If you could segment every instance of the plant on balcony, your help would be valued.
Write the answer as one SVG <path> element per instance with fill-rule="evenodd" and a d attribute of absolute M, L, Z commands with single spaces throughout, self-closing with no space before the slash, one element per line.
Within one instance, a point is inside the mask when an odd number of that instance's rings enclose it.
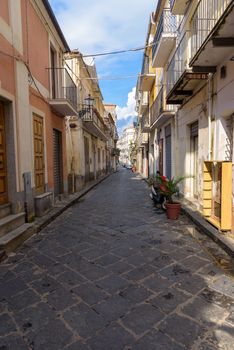
<path fill-rule="evenodd" d="M 170 179 L 169 179 L 165 176 L 159 175 L 157 177 L 156 176 L 158 184 L 160 193 L 165 197 L 167 201 L 165 207 L 166 205 L 166 209 L 167 217 L 170 219 L 178 219 L 180 211 L 181 205 L 179 202 L 174 201 L 174 196 L 179 193 L 179 186 L 178 188 L 179 183 L 183 181 L 186 177 L 185 176 L 181 176 Z"/>

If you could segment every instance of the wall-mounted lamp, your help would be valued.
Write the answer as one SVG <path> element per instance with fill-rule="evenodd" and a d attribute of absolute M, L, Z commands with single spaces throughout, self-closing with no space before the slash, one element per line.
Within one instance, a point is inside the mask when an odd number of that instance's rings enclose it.
<path fill-rule="evenodd" d="M 94 103 L 94 97 L 93 99 L 89 93 L 88 96 L 88 97 L 84 99 L 85 103 L 85 104 L 88 108 L 90 111 L 92 107 L 93 107 Z"/>

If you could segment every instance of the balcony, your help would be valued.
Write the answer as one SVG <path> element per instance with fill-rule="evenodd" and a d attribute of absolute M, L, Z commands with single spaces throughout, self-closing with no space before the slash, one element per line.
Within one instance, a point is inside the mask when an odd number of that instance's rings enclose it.
<path fill-rule="evenodd" d="M 154 43 L 152 52 L 153 56 L 152 61 L 152 65 L 154 68 L 159 67 L 164 67 L 166 63 L 170 53 L 173 48 L 175 44 L 176 36 L 177 25 L 176 20 L 176 16 L 171 14 L 171 11 L 168 9 L 164 9 L 161 15 L 157 28 L 156 34 L 154 38 Z"/>
<path fill-rule="evenodd" d="M 191 1 L 192 0 L 170 0 L 170 2 L 171 12 L 176 15 L 184 15 L 188 6 Z"/>
<path fill-rule="evenodd" d="M 149 141 L 149 134 L 147 133 L 142 133 L 139 135 L 139 139 L 138 143 L 139 147 L 140 147 L 148 145 Z"/>
<path fill-rule="evenodd" d="M 233 28 L 234 14 L 234 4 L 233 0 L 201 0 L 196 9 L 191 21 L 191 57 L 190 66 L 197 66 L 196 70 L 198 71 L 199 67 L 215 67 L 229 56 L 233 56 L 234 42 L 234 32 Z M 201 68 L 200 71 L 204 71 L 204 68 Z"/>
<path fill-rule="evenodd" d="M 185 98 L 187 98 L 193 95 L 193 91 L 202 80 L 206 80 L 208 77 L 208 73 L 195 72 L 189 67 L 190 53 L 190 32 L 185 32 L 177 47 L 177 48 L 168 66 L 167 73 L 167 104 L 182 104 Z"/>
<path fill-rule="evenodd" d="M 106 131 L 106 127 L 99 113 L 95 107 L 87 107 L 87 105 L 83 105 L 83 107 L 79 113 L 79 115 L 82 119 L 84 128 L 91 134 L 96 137 L 101 139 L 101 140 L 105 141 L 109 140 Z"/>
<path fill-rule="evenodd" d="M 144 91 L 143 91 L 140 96 L 139 101 L 138 108 L 138 112 L 140 115 L 144 113 L 147 110 L 149 102 L 149 96 L 148 92 Z"/>
<path fill-rule="evenodd" d="M 153 104 L 150 109 L 150 128 L 151 130 L 155 128 L 160 126 L 169 119 L 174 116 L 176 107 L 173 105 L 166 104 L 165 95 L 165 90 L 162 86 Z"/>
<path fill-rule="evenodd" d="M 73 80 L 68 72 L 65 68 L 49 68 L 50 75 L 51 89 L 51 94 L 52 98 L 48 101 L 50 105 L 54 111 L 63 116 L 74 116 L 78 114 L 77 107 L 77 88 Z"/>
<path fill-rule="evenodd" d="M 139 91 L 143 91 L 147 92 L 151 90 L 152 87 L 155 80 L 155 74 L 150 73 L 149 57 L 148 56 L 144 56 L 144 59 L 141 73 L 138 78 L 138 81 Z"/>
<path fill-rule="evenodd" d="M 148 110 L 142 115 L 141 122 L 141 131 L 144 132 L 149 132 L 150 130 L 149 115 L 149 110 Z"/>

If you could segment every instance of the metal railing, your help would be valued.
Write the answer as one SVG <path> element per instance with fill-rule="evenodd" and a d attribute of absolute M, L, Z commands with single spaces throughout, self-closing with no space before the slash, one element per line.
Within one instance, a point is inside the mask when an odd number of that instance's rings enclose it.
<path fill-rule="evenodd" d="M 163 86 L 162 86 L 158 93 L 158 94 L 153 104 L 150 109 L 150 122 L 151 126 L 153 125 L 163 112 L 171 112 L 175 111 L 175 106 L 173 105 L 166 104 L 165 94 L 165 90 Z"/>
<path fill-rule="evenodd" d="M 167 95 L 177 82 L 184 72 L 188 67 L 188 65 L 190 58 L 189 37 L 189 33 L 188 31 L 184 33 L 184 34 L 178 45 L 174 54 L 168 66 L 167 71 Z"/>
<path fill-rule="evenodd" d="M 55 67 L 57 68 L 49 68 L 50 75 L 51 87 L 52 99 L 57 99 L 62 100 L 60 99 L 68 100 L 75 109 L 77 110 L 77 88 L 72 78 L 68 72 L 66 68 L 61 68 Z"/>
<path fill-rule="evenodd" d="M 170 9 L 164 9 L 160 17 L 159 23 L 158 24 L 156 33 L 154 39 L 153 47 L 152 51 L 153 55 L 154 56 L 160 41 L 161 37 L 163 33 L 167 34 L 172 33 L 172 34 L 176 33 L 177 28 L 176 17 L 176 16 L 171 13 Z"/>
<path fill-rule="evenodd" d="M 142 74 L 148 74 L 149 72 L 149 57 L 144 55 L 142 68 L 141 73 Z"/>
<path fill-rule="evenodd" d="M 218 21 L 223 15 L 228 7 L 234 0 L 201 0 L 198 5 L 193 15 L 191 22 L 191 57 L 192 59 L 203 44 Z"/>
<path fill-rule="evenodd" d="M 150 124 L 149 117 L 149 108 L 143 115 L 141 119 L 141 129 L 143 130 L 145 128 L 149 128 Z"/>
<path fill-rule="evenodd" d="M 101 121 L 98 115 L 98 112 L 95 107 L 90 107 L 85 104 L 83 104 L 79 113 L 79 115 L 81 118 L 83 122 L 90 122 L 94 123 L 105 135 L 106 131 L 105 126 L 103 121 Z"/>

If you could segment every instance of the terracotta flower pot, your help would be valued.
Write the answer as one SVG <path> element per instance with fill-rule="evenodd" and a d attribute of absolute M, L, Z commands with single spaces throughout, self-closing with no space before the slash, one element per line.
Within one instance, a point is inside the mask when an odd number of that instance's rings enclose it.
<path fill-rule="evenodd" d="M 166 203 L 165 206 L 166 206 L 166 210 L 167 218 L 173 220 L 179 219 L 178 218 L 180 213 L 181 205 L 180 203 Z"/>

